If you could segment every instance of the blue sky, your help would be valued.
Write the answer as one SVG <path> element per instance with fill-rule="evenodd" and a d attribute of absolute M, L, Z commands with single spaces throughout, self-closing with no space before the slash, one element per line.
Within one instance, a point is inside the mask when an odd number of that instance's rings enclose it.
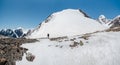
<path fill-rule="evenodd" d="M 113 18 L 118 15 L 120 14 L 120 0 L 0 0 L 0 29 L 5 28 L 10 28 L 14 29 L 18 27 L 29 28 L 34 28 L 41 22 L 46 19 L 47 16 L 54 12 L 61 11 L 61 10 L 70 8 L 75 9 L 81 9 L 85 12 L 90 16 L 95 19 L 101 14 L 103 14 L 108 18 Z"/>

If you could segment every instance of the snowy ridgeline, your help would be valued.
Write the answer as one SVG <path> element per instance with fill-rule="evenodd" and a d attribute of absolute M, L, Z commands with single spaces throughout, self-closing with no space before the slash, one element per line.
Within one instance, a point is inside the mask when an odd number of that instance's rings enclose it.
<path fill-rule="evenodd" d="M 120 15 L 119 15 L 116 17 L 112 19 L 109 19 L 104 16 L 105 15 L 100 15 L 97 20 L 89 17 L 86 13 L 79 9 L 67 9 L 57 12 L 54 13 L 50 15 L 41 23 L 34 29 L 29 31 L 26 36 L 26 38 L 39 38 L 46 37 L 48 33 L 49 35 L 50 33 L 50 37 L 55 37 L 70 36 L 83 34 L 87 33 L 91 33 L 97 31 L 101 31 L 107 29 L 116 27 L 120 27 Z"/>
<path fill-rule="evenodd" d="M 87 37 L 81 36 L 77 36 L 65 37 L 61 39 L 50 39 L 52 40 L 46 39 L 39 39 L 39 42 L 26 44 L 25 44 L 21 46 L 27 48 L 30 50 L 27 50 L 36 56 L 34 61 L 32 62 L 28 62 L 24 56 L 22 61 L 17 62 L 17 64 L 15 65 L 120 65 L 120 61 L 119 63 L 120 57 L 120 32 L 101 32 L 99 33 L 92 34 L 90 35 L 85 36 Z M 71 45 L 75 45 L 75 41 L 78 42 L 78 45 L 71 47 Z M 81 41 L 83 42 L 80 42 Z"/>
<path fill-rule="evenodd" d="M 29 34 L 27 37 L 28 38 L 37 38 L 46 37 L 46 36 L 49 32 L 50 36 L 51 37 L 55 37 L 68 36 L 79 35 L 81 34 L 93 32 L 103 30 L 108 28 L 110 26 L 105 26 L 101 24 L 97 21 L 91 18 L 87 17 L 86 17 L 85 13 L 84 13 L 77 9 L 78 10 L 72 9 L 67 9 L 65 10 L 51 14 L 48 18 L 44 21 L 36 28 L 31 32 Z"/>

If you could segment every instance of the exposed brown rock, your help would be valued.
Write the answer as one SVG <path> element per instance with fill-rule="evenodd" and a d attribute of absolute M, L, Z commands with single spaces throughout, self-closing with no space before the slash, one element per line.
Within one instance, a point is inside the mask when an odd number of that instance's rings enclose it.
<path fill-rule="evenodd" d="M 110 28 L 106 30 L 106 32 L 110 32 L 111 31 L 115 32 L 120 31 L 120 27 L 113 27 L 115 28 Z"/>
<path fill-rule="evenodd" d="M 28 49 L 27 48 L 19 47 L 24 43 L 28 43 L 38 41 L 34 39 L 27 39 L 21 38 L 21 39 L 7 38 L 1 38 L 0 41 L 0 65 L 6 65 L 4 64 L 11 65 L 16 65 L 16 61 L 21 61 L 24 54 L 25 53 L 26 53 Z"/>

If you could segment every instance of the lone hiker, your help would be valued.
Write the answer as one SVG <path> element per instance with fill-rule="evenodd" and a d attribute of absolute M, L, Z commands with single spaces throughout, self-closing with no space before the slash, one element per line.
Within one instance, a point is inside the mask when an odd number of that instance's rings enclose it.
<path fill-rule="evenodd" d="M 49 34 L 48 32 L 47 37 L 49 40 Z"/>

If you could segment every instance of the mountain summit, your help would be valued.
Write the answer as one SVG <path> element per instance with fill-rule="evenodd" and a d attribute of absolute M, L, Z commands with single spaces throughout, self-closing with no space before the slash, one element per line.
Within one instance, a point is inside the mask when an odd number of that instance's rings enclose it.
<path fill-rule="evenodd" d="M 86 33 L 94 32 L 96 31 L 105 29 L 105 27 L 97 21 L 93 19 L 92 19 L 85 13 L 81 10 L 79 9 L 67 9 L 65 10 L 51 14 L 48 18 L 44 21 L 35 29 L 30 33 L 29 33 L 28 37 L 31 38 L 37 38 L 46 37 L 48 33 L 49 35 L 50 33 L 50 37 L 56 37 L 65 36 L 69 36 L 78 35 Z"/>

